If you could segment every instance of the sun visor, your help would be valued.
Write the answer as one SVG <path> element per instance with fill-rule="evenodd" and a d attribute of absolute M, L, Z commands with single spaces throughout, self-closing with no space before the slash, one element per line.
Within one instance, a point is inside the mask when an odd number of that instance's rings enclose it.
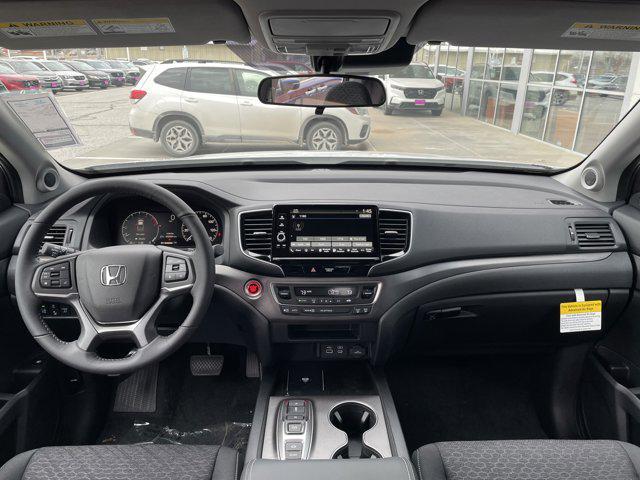
<path fill-rule="evenodd" d="M 3 12 L 0 22 L 0 46 L 12 49 L 50 49 L 54 48 L 183 45 L 205 44 L 210 41 L 226 41 L 247 42 L 251 39 L 248 26 L 238 5 L 231 0 L 171 0 L 167 1 L 147 0 L 138 1 L 108 0 L 81 0 L 65 1 L 51 0 L 47 1 L 17 1 L 3 2 Z"/>
<path fill-rule="evenodd" d="M 427 41 L 445 41 L 454 45 L 469 46 L 621 51 L 640 51 L 640 2 L 536 0 L 445 0 L 429 0 L 417 14 L 407 37 L 409 43 L 416 44 Z"/>

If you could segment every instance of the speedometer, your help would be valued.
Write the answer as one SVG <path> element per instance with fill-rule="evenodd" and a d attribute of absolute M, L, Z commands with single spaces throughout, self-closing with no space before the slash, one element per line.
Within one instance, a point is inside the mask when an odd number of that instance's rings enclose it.
<path fill-rule="evenodd" d="M 160 227 L 159 223 L 155 216 L 145 211 L 138 211 L 132 213 L 126 217 L 122 224 L 121 231 L 123 240 L 128 244 L 153 244 L 156 240 L 158 236 Z"/>
<path fill-rule="evenodd" d="M 220 229 L 218 221 L 214 215 L 206 211 L 195 211 L 196 214 L 205 228 L 212 244 L 214 244 L 218 238 Z M 193 238 L 191 233 L 184 222 L 181 227 L 181 232 L 183 239 L 187 242 L 192 242 Z"/>

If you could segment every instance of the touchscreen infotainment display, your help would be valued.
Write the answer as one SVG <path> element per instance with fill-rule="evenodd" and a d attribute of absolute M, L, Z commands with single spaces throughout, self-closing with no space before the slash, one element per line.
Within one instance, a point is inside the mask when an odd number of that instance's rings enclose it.
<path fill-rule="evenodd" d="M 379 250 L 377 232 L 378 211 L 376 206 L 318 205 L 276 205 L 274 211 L 273 259 L 284 258 L 379 258 Z"/>

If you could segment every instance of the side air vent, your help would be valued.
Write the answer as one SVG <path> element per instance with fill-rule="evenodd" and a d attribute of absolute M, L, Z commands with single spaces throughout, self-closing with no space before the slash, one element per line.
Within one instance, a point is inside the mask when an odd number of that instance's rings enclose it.
<path fill-rule="evenodd" d="M 583 249 L 592 249 L 613 248 L 616 244 L 610 224 L 606 222 L 576 222 L 575 225 L 576 235 L 579 247 Z"/>
<path fill-rule="evenodd" d="M 261 211 L 241 213 L 240 216 L 241 241 L 243 250 L 249 255 L 254 257 L 269 260 L 271 255 L 273 222 L 271 210 L 263 210 Z"/>
<path fill-rule="evenodd" d="M 553 205 L 560 206 L 576 206 L 580 205 L 579 203 L 574 201 L 563 199 L 551 199 L 547 200 Z"/>
<path fill-rule="evenodd" d="M 410 213 L 385 210 L 380 210 L 379 215 L 379 227 L 380 249 L 382 259 L 384 260 L 403 255 L 409 249 L 411 222 L 411 218 Z"/>
<path fill-rule="evenodd" d="M 67 233 L 67 225 L 53 225 L 43 237 L 43 243 L 49 243 L 61 246 L 65 245 Z"/>

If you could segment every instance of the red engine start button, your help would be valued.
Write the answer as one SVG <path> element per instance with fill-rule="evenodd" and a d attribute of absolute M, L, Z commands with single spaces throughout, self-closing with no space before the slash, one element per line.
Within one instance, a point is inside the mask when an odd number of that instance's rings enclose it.
<path fill-rule="evenodd" d="M 246 283 L 244 288 L 245 292 L 246 295 L 250 297 L 257 297 L 261 295 L 262 291 L 262 285 L 259 281 L 255 280 L 251 280 Z"/>

